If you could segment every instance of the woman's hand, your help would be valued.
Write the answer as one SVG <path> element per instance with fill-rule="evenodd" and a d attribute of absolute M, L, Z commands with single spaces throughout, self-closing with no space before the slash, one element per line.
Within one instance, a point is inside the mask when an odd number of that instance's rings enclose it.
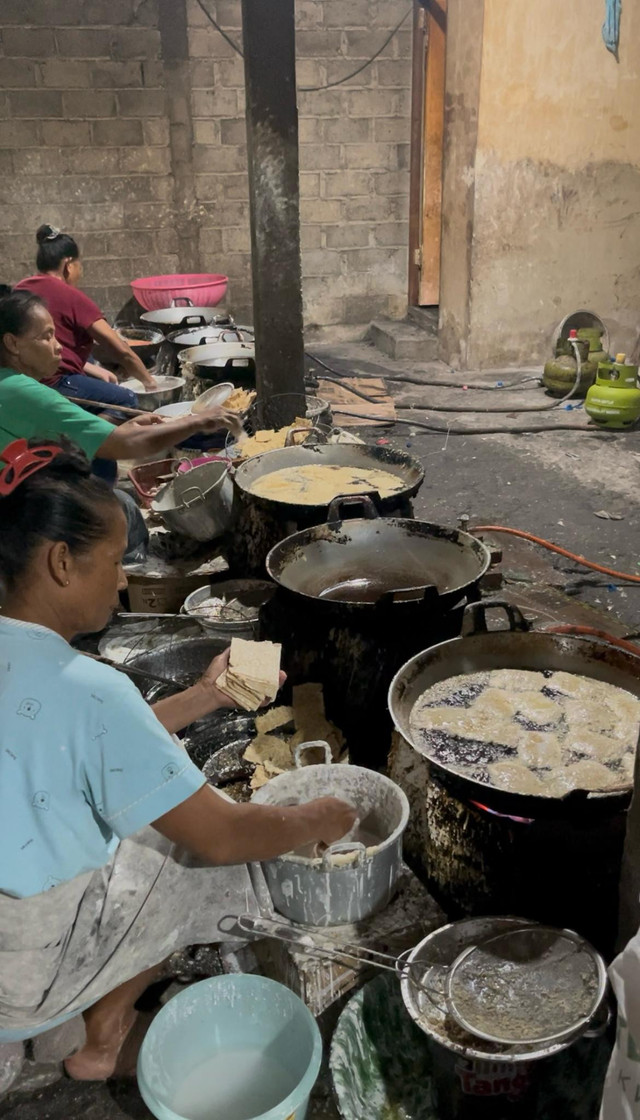
<path fill-rule="evenodd" d="M 238 705 L 225 693 L 217 687 L 217 680 L 228 667 L 229 661 L 230 649 L 228 648 L 213 659 L 198 683 L 201 687 L 205 689 L 211 702 L 211 711 L 221 708 L 234 708 Z M 283 686 L 286 680 L 286 674 L 282 670 L 279 675 L 279 690 Z M 271 701 L 266 701 L 261 707 L 267 706 Z"/>
<path fill-rule="evenodd" d="M 87 375 L 102 381 L 113 384 L 118 384 L 118 380 L 115 374 L 95 363 L 86 363 L 83 372 Z"/>
<path fill-rule="evenodd" d="M 223 428 L 228 428 L 237 440 L 243 430 L 243 426 L 238 414 L 231 411 L 222 406 L 216 406 L 198 414 L 198 419 L 200 426 L 200 430 L 204 432 L 214 431 Z"/>

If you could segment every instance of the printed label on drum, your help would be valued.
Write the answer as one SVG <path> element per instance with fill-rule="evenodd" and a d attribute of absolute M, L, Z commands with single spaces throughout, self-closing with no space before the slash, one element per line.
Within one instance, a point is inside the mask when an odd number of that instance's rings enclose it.
<path fill-rule="evenodd" d="M 490 1097 L 505 1096 L 512 1100 L 516 1100 L 526 1092 L 530 1086 L 529 1065 L 521 1064 L 490 1062 L 460 1059 L 456 1064 L 456 1071 L 463 1093 L 475 1097 Z"/>

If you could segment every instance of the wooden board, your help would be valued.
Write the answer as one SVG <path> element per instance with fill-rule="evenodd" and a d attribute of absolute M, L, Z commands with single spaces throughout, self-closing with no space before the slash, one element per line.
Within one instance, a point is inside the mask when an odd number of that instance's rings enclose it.
<path fill-rule="evenodd" d="M 372 426 L 395 421 L 396 417 L 395 407 L 382 379 L 365 377 L 342 378 L 342 384 L 324 380 L 319 376 L 320 386 L 317 392 L 319 396 L 330 404 L 332 410 L 334 424 L 340 428 Z M 376 404 L 372 404 L 348 390 L 350 385 L 376 400 Z M 340 406 L 350 411 L 356 412 L 371 419 L 364 419 L 351 417 L 340 412 Z"/>

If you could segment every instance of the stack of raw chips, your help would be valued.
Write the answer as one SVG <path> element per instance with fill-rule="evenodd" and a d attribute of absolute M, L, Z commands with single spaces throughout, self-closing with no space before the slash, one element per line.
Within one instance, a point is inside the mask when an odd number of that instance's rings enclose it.
<path fill-rule="evenodd" d="M 266 641 L 257 642 L 234 638 L 231 643 L 229 666 L 216 682 L 219 689 L 228 695 L 240 707 L 247 711 L 254 711 L 263 703 L 272 701 L 278 693 L 281 650 L 281 645 Z"/>

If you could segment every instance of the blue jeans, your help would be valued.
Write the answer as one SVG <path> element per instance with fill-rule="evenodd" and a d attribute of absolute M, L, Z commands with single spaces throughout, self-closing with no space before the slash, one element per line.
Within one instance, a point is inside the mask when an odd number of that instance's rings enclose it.
<path fill-rule="evenodd" d="M 86 407 L 88 411 L 96 413 L 108 412 L 108 405 L 120 404 L 129 407 L 136 408 L 138 403 L 135 393 L 119 385 L 103 381 L 85 374 L 65 374 L 54 387 L 65 397 L 78 397 L 96 402 L 96 409 Z M 114 486 L 117 476 L 117 465 L 114 461 L 96 458 L 93 462 L 92 473 L 101 478 L 110 485 Z M 114 419 L 122 419 L 122 413 L 112 413 Z"/>

